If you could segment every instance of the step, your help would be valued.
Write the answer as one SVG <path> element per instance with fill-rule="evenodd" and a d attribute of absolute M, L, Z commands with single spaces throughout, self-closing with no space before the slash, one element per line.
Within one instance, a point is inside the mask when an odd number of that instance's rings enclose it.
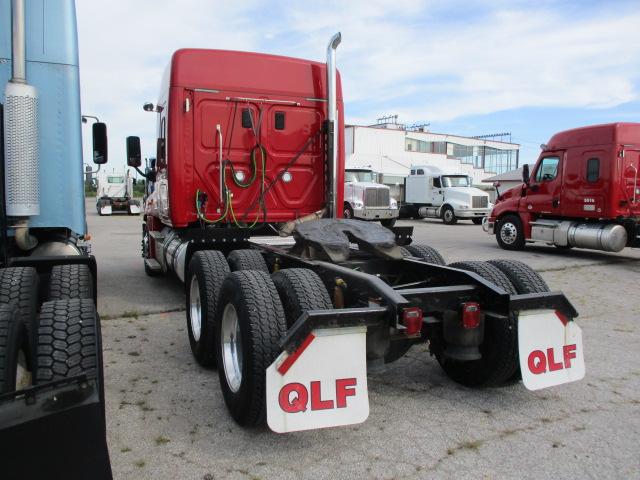
<path fill-rule="evenodd" d="M 148 269 L 154 272 L 160 272 L 162 271 L 162 267 L 158 261 L 154 259 L 144 259 L 145 264 Z"/>

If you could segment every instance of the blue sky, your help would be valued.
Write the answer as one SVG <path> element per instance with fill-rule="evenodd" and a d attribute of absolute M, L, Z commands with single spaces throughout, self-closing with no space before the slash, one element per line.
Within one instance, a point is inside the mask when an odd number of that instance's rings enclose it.
<path fill-rule="evenodd" d="M 96 115 L 109 124 L 110 162 L 115 165 L 124 163 L 124 137 L 136 134 L 142 137 L 144 155 L 154 155 L 154 117 L 140 109 L 143 102 L 156 100 L 162 72 L 173 51 L 183 47 L 216 48 L 274 53 L 323 61 L 328 38 L 336 31 L 342 31 L 344 41 L 338 50 L 338 64 L 343 80 L 347 123 L 372 124 L 381 115 L 398 114 L 400 122 L 408 124 L 430 122 L 432 131 L 464 135 L 477 135 L 512 131 L 513 140 L 522 144 L 521 160 L 533 163 L 542 144 L 556 131 L 588 124 L 640 120 L 640 11 L 638 1 L 577 2 L 515 1 L 356 0 L 340 2 L 257 1 L 227 2 L 207 0 L 112 0 L 98 4 L 91 0 L 77 0 L 80 45 L 83 113 Z M 84 143 L 89 143 L 88 128 Z"/>

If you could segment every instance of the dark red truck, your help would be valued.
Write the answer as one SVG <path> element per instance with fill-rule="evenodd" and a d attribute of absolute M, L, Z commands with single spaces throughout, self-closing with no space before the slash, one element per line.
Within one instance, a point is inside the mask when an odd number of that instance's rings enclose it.
<path fill-rule="evenodd" d="M 495 234 L 499 245 L 506 250 L 522 250 L 527 242 L 542 242 L 562 248 L 574 247 L 616 252 L 628 247 L 640 247 L 640 187 L 638 176 L 640 165 L 640 123 L 616 123 L 584 127 L 556 133 L 545 146 L 531 172 L 526 164 L 523 173 L 523 184 L 498 195 L 495 206 L 484 227 L 489 234 Z"/>

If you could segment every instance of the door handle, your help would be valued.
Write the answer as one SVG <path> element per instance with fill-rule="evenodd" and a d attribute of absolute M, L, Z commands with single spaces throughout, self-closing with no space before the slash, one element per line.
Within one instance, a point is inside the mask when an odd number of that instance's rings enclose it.
<path fill-rule="evenodd" d="M 559 207 L 560 203 L 560 200 L 558 198 L 554 198 L 552 201 L 552 204 L 554 208 L 555 208 Z"/>

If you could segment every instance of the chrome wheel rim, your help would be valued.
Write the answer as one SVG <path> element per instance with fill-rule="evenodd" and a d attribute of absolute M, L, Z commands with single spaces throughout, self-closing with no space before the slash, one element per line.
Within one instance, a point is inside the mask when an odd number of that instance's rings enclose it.
<path fill-rule="evenodd" d="M 32 377 L 31 373 L 28 369 L 25 352 L 21 349 L 18 354 L 18 360 L 16 370 L 16 391 L 22 390 L 32 385 Z"/>
<path fill-rule="evenodd" d="M 223 361 L 223 366 L 228 386 L 234 394 L 239 391 L 242 380 L 242 350 L 240 328 L 238 317 L 235 307 L 231 304 L 227 304 L 223 312 L 221 328 L 222 355 Z"/>
<path fill-rule="evenodd" d="M 347 219 L 349 219 L 351 218 L 351 214 L 349 210 L 350 209 L 344 209 L 343 217 Z"/>
<path fill-rule="evenodd" d="M 202 323 L 201 316 L 201 308 L 200 291 L 197 276 L 193 274 L 190 285 L 190 326 L 192 335 L 195 341 L 199 341 L 201 334 L 201 327 Z"/>
<path fill-rule="evenodd" d="M 444 217 L 447 222 L 451 222 L 453 218 L 453 212 L 449 209 L 445 211 L 444 216 Z"/>
<path fill-rule="evenodd" d="M 511 245 L 516 241 L 517 237 L 517 229 L 515 225 L 510 222 L 506 222 L 508 223 L 503 224 L 500 230 L 500 236 L 503 242 L 503 243 Z"/>

